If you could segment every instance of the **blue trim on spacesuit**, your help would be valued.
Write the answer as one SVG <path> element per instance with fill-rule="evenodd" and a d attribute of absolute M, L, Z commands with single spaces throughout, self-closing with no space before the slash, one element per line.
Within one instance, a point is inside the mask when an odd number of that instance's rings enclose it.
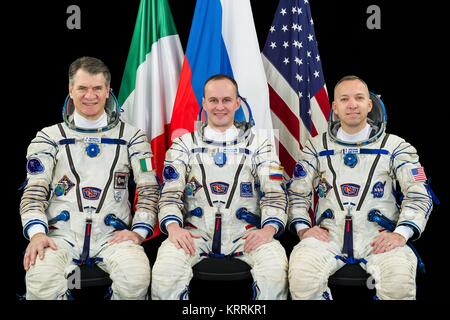
<path fill-rule="evenodd" d="M 264 228 L 265 225 L 270 224 L 275 224 L 279 227 L 278 230 L 274 236 L 274 237 L 278 237 L 279 236 L 284 232 L 285 226 L 283 222 L 279 219 L 275 217 L 270 217 L 263 222 L 262 221 L 261 228 Z"/>
<path fill-rule="evenodd" d="M 153 231 L 153 227 L 149 224 L 141 222 L 140 222 L 135 224 L 131 227 L 131 231 L 135 231 L 133 230 L 140 228 L 146 230 L 148 233 L 147 237 L 153 235 L 154 229 Z"/>
<path fill-rule="evenodd" d="M 47 234 L 49 230 L 47 224 L 41 220 L 37 219 L 32 219 L 26 223 L 23 229 L 23 233 L 24 237 L 28 240 L 30 240 L 30 239 L 28 235 L 28 231 L 31 226 L 39 224 L 40 225 L 42 225 L 45 229 L 45 233 Z"/>
<path fill-rule="evenodd" d="M 169 215 L 165 217 L 160 221 L 160 229 L 164 234 L 168 235 L 168 233 L 166 227 L 166 223 L 169 221 L 176 221 L 182 229 L 183 227 L 183 223 L 181 219 L 178 216 L 174 215 Z"/>
<path fill-rule="evenodd" d="M 296 227 L 297 224 L 304 224 L 308 226 L 310 228 L 312 227 L 311 223 L 307 220 L 303 218 L 296 218 L 292 220 L 289 225 L 289 230 L 295 234 L 297 234 Z"/>
<path fill-rule="evenodd" d="M 373 149 L 359 148 L 357 154 L 370 154 L 377 155 L 379 154 L 384 155 L 388 155 L 389 153 L 389 151 L 385 149 Z M 335 150 L 324 150 L 319 152 L 319 156 L 331 156 L 336 154 L 341 152 L 335 152 Z"/>
<path fill-rule="evenodd" d="M 128 142 L 122 139 L 110 138 L 101 138 L 100 141 L 101 144 L 105 144 L 122 145 L 126 145 L 127 143 Z M 76 139 L 74 138 L 65 138 L 67 139 L 62 139 L 58 142 L 60 146 L 61 145 L 65 145 L 74 144 L 76 143 Z"/>

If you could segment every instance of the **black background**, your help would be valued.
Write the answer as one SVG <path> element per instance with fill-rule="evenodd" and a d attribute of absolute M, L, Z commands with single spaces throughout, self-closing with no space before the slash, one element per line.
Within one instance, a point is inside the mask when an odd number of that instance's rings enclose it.
<path fill-rule="evenodd" d="M 427 273 L 419 279 L 418 298 L 423 301 L 443 299 L 448 280 L 443 261 L 448 259 L 445 249 L 448 239 L 446 210 L 447 194 L 446 173 L 448 169 L 444 154 L 446 149 L 444 133 L 448 95 L 444 87 L 447 52 L 443 48 L 446 40 L 445 13 L 440 1 L 416 2 L 407 1 L 345 0 L 338 1 L 310 0 L 316 35 L 324 73 L 331 100 L 333 85 L 344 75 L 355 74 L 365 79 L 372 91 L 382 95 L 388 114 L 388 131 L 401 136 L 416 147 L 433 189 L 443 203 L 435 208 L 423 235 L 416 244 L 427 267 Z M 18 187 L 26 177 L 25 162 L 26 149 L 30 141 L 41 128 L 61 121 L 61 110 L 67 91 L 67 70 L 70 63 L 78 57 L 88 55 L 100 58 L 110 67 L 112 74 L 112 88 L 118 94 L 122 74 L 124 69 L 139 4 L 138 0 L 106 1 L 94 0 L 88 1 L 56 1 L 15 2 L 3 15 L 13 17 L 3 21 L 7 44 L 2 50 L 9 55 L 4 59 L 8 86 L 3 85 L 9 120 L 15 129 L 8 132 L 8 165 L 3 168 L 10 177 L 7 184 L 8 201 L 5 216 L 15 247 L 13 267 L 16 273 L 15 291 L 19 292 L 23 284 L 20 256 L 27 243 L 22 237 L 18 211 L 20 198 Z M 251 0 L 251 4 L 260 47 L 262 50 L 277 6 L 278 0 Z M 170 0 L 171 9 L 184 51 L 186 46 L 195 5 L 195 0 Z M 381 30 L 369 30 L 366 25 L 368 5 L 377 4 L 381 9 Z M 77 4 L 81 9 L 81 30 L 67 30 L 67 6 Z"/>

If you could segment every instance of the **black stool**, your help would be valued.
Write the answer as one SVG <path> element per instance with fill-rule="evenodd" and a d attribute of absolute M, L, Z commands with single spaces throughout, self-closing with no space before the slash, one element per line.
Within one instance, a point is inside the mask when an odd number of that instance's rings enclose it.
<path fill-rule="evenodd" d="M 216 259 L 218 258 L 205 258 L 193 267 L 193 278 L 190 284 L 190 289 L 189 298 L 194 301 L 223 301 L 231 299 L 238 301 L 251 301 L 252 295 L 252 287 L 253 279 L 250 271 L 251 267 L 246 263 L 241 260 L 234 258 Z"/>
<path fill-rule="evenodd" d="M 109 286 L 112 284 L 112 280 L 110 279 L 109 274 L 96 265 L 90 266 L 84 265 L 80 267 L 81 277 L 81 288 L 92 287 L 105 286 Z"/>
<path fill-rule="evenodd" d="M 94 300 L 109 299 L 111 294 L 110 289 L 112 282 L 109 276 L 109 274 L 96 265 L 89 266 L 83 265 L 79 267 L 80 277 L 80 289 L 75 288 L 70 290 L 70 298 L 77 300 Z"/>
<path fill-rule="evenodd" d="M 243 280 L 247 279 L 252 278 L 249 265 L 241 260 L 232 258 L 230 259 L 224 258 L 226 259 L 205 258 L 193 267 L 193 277 L 200 280 L 219 281 L 232 281 Z"/>
<path fill-rule="evenodd" d="M 367 286 L 367 280 L 370 275 L 358 264 L 347 264 L 330 276 L 327 282 L 332 285 L 343 286 L 355 286 L 360 287 Z"/>

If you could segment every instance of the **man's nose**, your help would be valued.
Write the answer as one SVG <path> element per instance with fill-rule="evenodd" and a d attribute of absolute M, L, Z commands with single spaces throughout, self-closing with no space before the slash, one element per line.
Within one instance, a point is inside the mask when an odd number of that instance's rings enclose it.
<path fill-rule="evenodd" d="M 357 107 L 357 104 L 355 99 L 349 99 L 348 103 L 348 107 L 353 109 Z"/>
<path fill-rule="evenodd" d="M 94 90 L 92 88 L 88 88 L 85 95 L 86 98 L 95 98 L 96 95 Z"/>
<path fill-rule="evenodd" d="M 220 102 L 216 105 L 216 110 L 221 110 L 221 111 L 225 109 L 225 107 L 224 103 Z"/>

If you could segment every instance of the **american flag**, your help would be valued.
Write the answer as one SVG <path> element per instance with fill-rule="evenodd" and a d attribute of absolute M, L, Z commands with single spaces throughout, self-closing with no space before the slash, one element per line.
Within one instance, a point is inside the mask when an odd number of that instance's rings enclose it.
<path fill-rule="evenodd" d="M 309 138 L 326 131 L 330 107 L 315 34 L 308 0 L 280 0 L 279 4 L 262 53 L 263 62 L 269 86 L 269 93 L 273 127 L 279 130 L 278 134 L 279 144 L 279 156 L 287 175 L 291 175 L 299 155 L 299 151 Z"/>
<path fill-rule="evenodd" d="M 421 181 L 426 181 L 427 179 L 425 174 L 424 169 L 423 167 L 417 167 L 419 168 L 415 168 L 411 169 L 411 171 L 414 181 L 418 182 Z"/>

